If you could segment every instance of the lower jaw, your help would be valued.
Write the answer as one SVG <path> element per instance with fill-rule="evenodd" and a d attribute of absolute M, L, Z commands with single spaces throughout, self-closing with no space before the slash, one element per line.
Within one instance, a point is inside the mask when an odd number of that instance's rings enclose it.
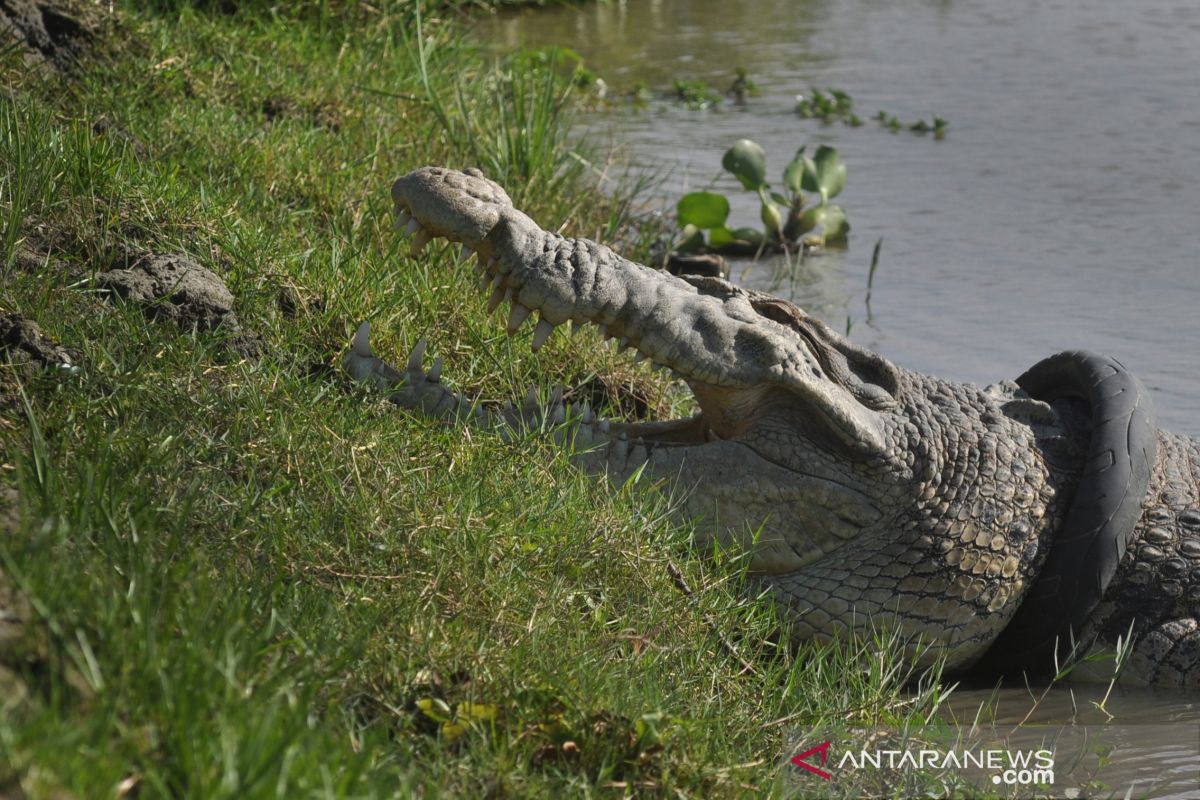
<path fill-rule="evenodd" d="M 625 435 L 630 440 L 640 439 L 644 441 L 668 444 L 692 444 L 705 442 L 703 430 L 706 425 L 700 415 L 688 419 L 627 423 L 613 423 L 612 430 Z"/>
<path fill-rule="evenodd" d="M 668 445 L 698 445 L 725 440 L 712 427 L 701 413 L 689 418 L 672 420 L 631 423 L 612 423 L 612 430 L 624 436 L 631 441 L 638 440 Z"/>

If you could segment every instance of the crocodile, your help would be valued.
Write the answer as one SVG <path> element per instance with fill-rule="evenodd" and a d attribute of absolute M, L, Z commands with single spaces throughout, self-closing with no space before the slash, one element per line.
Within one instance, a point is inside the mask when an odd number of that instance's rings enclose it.
<path fill-rule="evenodd" d="M 941 663 L 950 671 L 1046 676 L 1075 664 L 1082 675 L 1095 666 L 1090 654 L 1115 654 L 1121 682 L 1200 690 L 1200 440 L 1158 429 L 1147 390 L 1118 360 L 1083 351 L 1051 355 L 1017 378 L 982 387 L 911 372 L 850 341 L 790 302 L 710 276 L 674 276 L 627 260 L 601 244 L 543 230 L 480 171 L 425 167 L 401 177 L 392 187 L 397 226 L 409 234 L 414 259 L 436 237 L 460 243 L 461 261 L 472 259 L 490 312 L 507 302 L 510 335 L 538 311 L 531 347 L 536 352 L 559 325 L 590 326 L 687 384 L 698 411 L 685 419 L 630 422 L 601 418 L 587 405 L 567 406 L 559 394 L 497 409 L 446 387 L 440 358 L 427 365 L 423 339 L 400 369 L 374 355 L 366 322 L 355 332 L 344 365 L 353 378 L 383 386 L 393 402 L 438 419 L 488 428 L 505 435 L 535 427 L 555 437 L 582 467 L 621 482 L 641 473 L 672 487 L 681 515 L 695 522 L 697 548 L 742 548 L 754 583 L 774 598 L 793 638 L 831 640 L 884 625 L 900 630 L 919 664 Z"/>

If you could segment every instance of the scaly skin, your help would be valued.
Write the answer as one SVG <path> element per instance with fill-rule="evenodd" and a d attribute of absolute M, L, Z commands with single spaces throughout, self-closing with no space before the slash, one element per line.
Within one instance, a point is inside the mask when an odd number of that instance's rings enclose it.
<path fill-rule="evenodd" d="M 738 542 L 752 547 L 751 569 L 779 600 L 797 636 L 827 638 L 881 623 L 900 627 L 927 662 L 941 656 L 952 670 L 976 664 L 1003 630 L 1040 574 L 1087 465 L 1090 411 L 1075 398 L 1040 403 L 1009 382 L 982 389 L 909 372 L 847 341 L 790 303 L 713 278 L 675 277 L 627 261 L 599 244 L 546 232 L 513 207 L 505 191 L 478 172 L 426 167 L 397 180 L 392 191 L 401 224 L 413 234 L 414 256 L 434 237 L 447 237 L 477 256 L 482 288 L 493 287 L 489 307 L 510 301 L 510 334 L 536 309 L 535 351 L 561 323 L 590 323 L 686 381 L 701 410 L 691 419 L 635 424 L 598 420 L 589 408 L 564 408 L 558 399 L 495 412 L 484 410 L 440 384 L 440 361 L 426 373 L 421 344 L 402 372 L 373 356 L 362 325 L 345 364 L 355 378 L 383 384 L 397 403 L 437 417 L 507 432 L 523 426 L 541 425 L 574 449 L 579 465 L 623 481 L 639 469 L 673 484 L 685 516 L 699 519 L 700 547 Z M 1135 681 L 1200 688 L 1200 496 L 1200 444 L 1161 432 L 1140 520 L 1105 598 L 1075 634 L 1082 646 L 1110 647 L 1133 626 L 1138 638 L 1122 677 Z"/>

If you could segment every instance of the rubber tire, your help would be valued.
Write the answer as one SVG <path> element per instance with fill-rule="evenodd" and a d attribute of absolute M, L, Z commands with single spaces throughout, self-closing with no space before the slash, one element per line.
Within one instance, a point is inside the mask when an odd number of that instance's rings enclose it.
<path fill-rule="evenodd" d="M 1043 676 L 1068 663 L 1077 635 L 1100 603 L 1128 547 L 1143 504 L 1157 452 L 1158 441 L 1153 404 L 1144 385 L 1116 359 L 1084 351 L 1068 351 L 1041 360 L 1016 380 L 1019 386 L 1034 398 L 1048 403 L 1065 398 L 1080 398 L 1090 406 L 1093 426 L 1087 459 L 1063 526 L 1054 537 L 1047 560 L 1018 611 L 981 660 L 980 666 L 992 673 Z"/>

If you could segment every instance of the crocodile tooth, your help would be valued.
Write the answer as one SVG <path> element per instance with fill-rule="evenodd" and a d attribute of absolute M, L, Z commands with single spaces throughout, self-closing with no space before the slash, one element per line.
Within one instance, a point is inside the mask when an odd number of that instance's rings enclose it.
<path fill-rule="evenodd" d="M 357 355 L 364 358 L 372 357 L 373 353 L 369 343 L 370 325 L 369 321 L 363 321 L 356 331 L 352 340 L 352 351 Z"/>
<path fill-rule="evenodd" d="M 464 263 L 474 254 L 474 250 L 468 245 L 464 243 L 460 245 L 458 257 L 458 263 Z"/>
<path fill-rule="evenodd" d="M 634 357 L 633 360 L 634 363 L 640 363 L 648 358 L 648 356 L 645 352 L 638 351 Z"/>
<path fill-rule="evenodd" d="M 606 419 L 600 419 L 597 424 L 598 429 L 604 434 L 608 434 L 610 431 L 611 424 L 610 420 Z"/>
<path fill-rule="evenodd" d="M 555 326 L 544 318 L 540 318 L 536 327 L 532 343 L 532 351 L 537 352 L 545 342 L 553 331 Z"/>
<path fill-rule="evenodd" d="M 407 221 L 405 229 L 405 233 L 412 235 L 423 229 L 419 221 L 414 218 Z"/>
<path fill-rule="evenodd" d="M 628 347 L 629 341 L 628 337 L 622 336 L 619 340 L 616 349 L 618 353 L 622 352 Z"/>
<path fill-rule="evenodd" d="M 481 292 L 487 289 L 490 284 L 490 278 L 486 273 L 481 271 L 478 276 L 477 285 L 477 289 Z"/>
<path fill-rule="evenodd" d="M 506 331 L 511 334 L 516 332 L 531 313 L 531 310 L 514 300 L 511 305 L 510 314 L 506 326 Z M 511 289 L 509 289 L 506 295 L 511 295 Z"/>
<path fill-rule="evenodd" d="M 408 209 L 402 206 L 397 206 L 396 211 L 396 227 L 403 227 L 409 224 L 412 219 L 412 214 Z"/>
<path fill-rule="evenodd" d="M 589 404 L 585 402 L 582 406 L 581 417 L 583 423 L 592 423 L 595 419 L 595 415 Z"/>
<path fill-rule="evenodd" d="M 440 374 L 443 363 L 443 358 L 439 355 L 434 361 L 432 366 L 427 375 L 427 379 L 429 382 L 436 383 L 440 382 Z"/>
<path fill-rule="evenodd" d="M 487 311 L 489 314 L 493 313 L 503 300 L 505 292 L 498 286 L 494 287 L 488 300 Z"/>
<path fill-rule="evenodd" d="M 420 369 L 423 363 L 425 354 L 428 344 L 426 338 L 421 338 L 414 347 L 408 359 L 407 366 L 407 370 L 413 370 Z"/>
<path fill-rule="evenodd" d="M 492 280 L 492 285 L 493 289 L 499 288 L 503 282 L 503 277 L 498 271 L 494 276 Z"/>
<path fill-rule="evenodd" d="M 413 237 L 410 249 L 410 255 L 414 257 L 419 255 L 428 243 L 432 240 L 433 236 L 430 232 L 422 228 Z"/>
<path fill-rule="evenodd" d="M 561 406 L 564 392 L 564 388 L 561 386 L 556 386 L 552 391 L 550 402 L 551 406 Z"/>
<path fill-rule="evenodd" d="M 555 406 L 554 407 L 552 412 L 551 421 L 552 425 L 557 426 L 563 424 L 566 418 L 566 413 L 564 407 L 560 404 Z"/>
<path fill-rule="evenodd" d="M 536 408 L 538 405 L 538 399 L 536 389 L 531 386 L 526 398 L 526 406 Z"/>

